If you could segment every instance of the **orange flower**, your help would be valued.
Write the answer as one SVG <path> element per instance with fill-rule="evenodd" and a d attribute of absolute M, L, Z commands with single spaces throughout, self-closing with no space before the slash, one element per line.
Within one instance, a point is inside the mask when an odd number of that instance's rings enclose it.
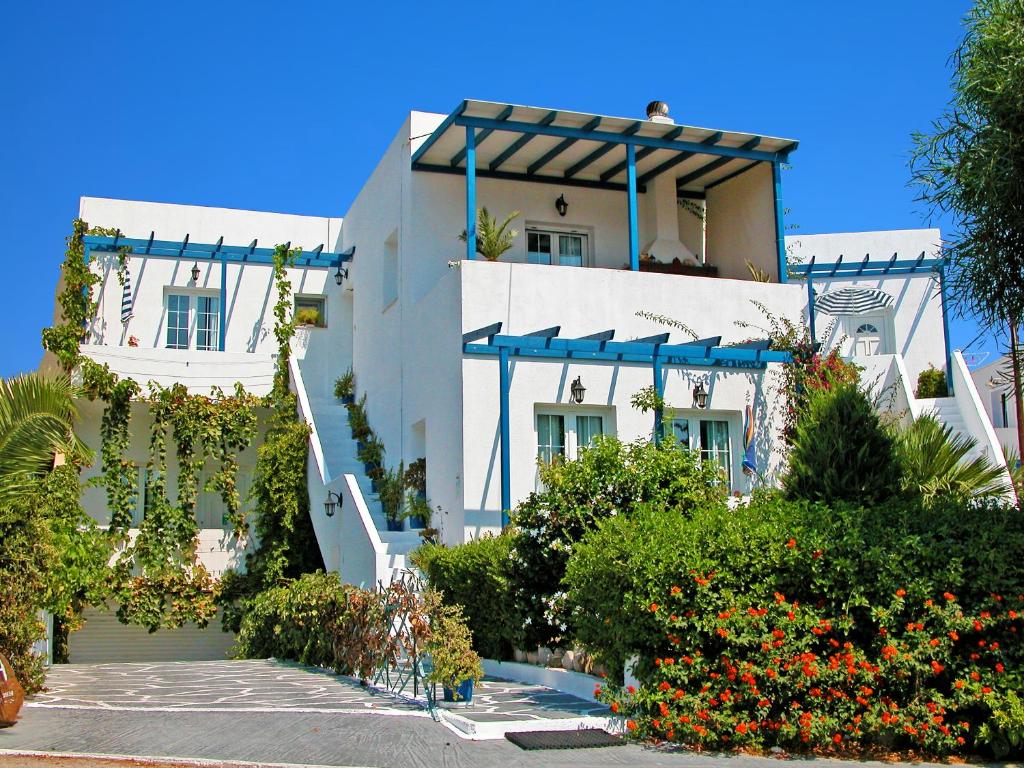
<path fill-rule="evenodd" d="M 790 538 L 787 542 L 786 544 L 787 548 L 795 548 L 797 543 L 795 539 L 796 538 Z"/>
<path fill-rule="evenodd" d="M 651 603 L 650 606 L 650 611 L 652 612 L 656 612 L 659 608 L 658 604 L 656 603 Z"/>
<path fill-rule="evenodd" d="M 933 660 L 929 663 L 935 675 L 939 675 L 944 671 L 945 667 L 937 661 Z"/>
<path fill-rule="evenodd" d="M 952 601 L 956 599 L 955 597 L 956 596 L 951 593 L 947 591 L 943 593 L 943 597 L 948 601 Z"/>
<path fill-rule="evenodd" d="M 717 629 L 717 634 L 722 637 L 724 638 L 728 636 L 728 630 L 721 627 Z"/>
<path fill-rule="evenodd" d="M 667 691 L 671 689 L 671 685 L 667 682 L 666 681 L 662 681 L 658 686 L 659 690 L 663 691 Z"/>
<path fill-rule="evenodd" d="M 632 695 L 636 693 L 636 689 L 634 685 L 630 685 L 628 686 L 627 687 L 627 692 Z"/>
<path fill-rule="evenodd" d="M 836 744 L 840 744 L 842 741 L 842 735 L 838 733 L 836 733 L 833 737 L 833 742 Z"/>
<path fill-rule="evenodd" d="M 1001 663 L 997 663 L 995 666 L 995 670 L 996 672 L 1002 674 L 1005 670 L 1005 666 Z"/>
<path fill-rule="evenodd" d="M 954 641 L 955 642 L 959 640 L 959 636 L 957 632 L 954 630 L 948 633 L 950 639 Z"/>
<path fill-rule="evenodd" d="M 627 720 L 626 725 L 627 729 L 630 731 L 635 731 L 637 728 L 635 721 L 631 720 Z"/>
<path fill-rule="evenodd" d="M 906 593 L 905 589 L 901 588 L 898 588 L 895 593 L 897 597 L 903 597 L 907 594 Z"/>
<path fill-rule="evenodd" d="M 740 723 L 735 726 L 735 731 L 740 734 L 745 734 L 747 731 L 747 725 L 744 721 Z"/>
<path fill-rule="evenodd" d="M 619 711 L 619 706 L 617 702 L 612 702 L 610 706 L 611 711 L 614 713 L 618 713 Z"/>
<path fill-rule="evenodd" d="M 670 591 L 672 595 L 676 595 L 680 594 L 682 590 L 679 586 L 672 586 Z"/>

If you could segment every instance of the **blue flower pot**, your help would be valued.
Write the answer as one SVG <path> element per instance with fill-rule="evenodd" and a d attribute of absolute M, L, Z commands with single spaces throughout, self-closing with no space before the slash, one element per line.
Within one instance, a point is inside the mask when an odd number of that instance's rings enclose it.
<path fill-rule="evenodd" d="M 347 405 L 354 404 L 355 400 L 354 395 L 346 395 L 341 398 L 342 404 Z"/>
<path fill-rule="evenodd" d="M 403 520 L 394 520 L 387 518 L 386 520 L 387 530 L 393 532 L 403 531 Z"/>
<path fill-rule="evenodd" d="M 443 701 L 448 702 L 457 702 L 469 705 L 472 701 L 474 685 L 472 678 L 461 683 L 455 691 L 446 686 L 443 686 Z M 456 698 L 456 692 L 458 697 Z"/>
<path fill-rule="evenodd" d="M 413 515 L 408 518 L 409 525 L 409 529 L 421 529 L 426 528 L 426 523 L 425 519 L 421 516 L 417 515 Z"/>
<path fill-rule="evenodd" d="M 371 494 L 379 494 L 379 487 L 377 481 L 372 478 L 370 482 L 371 488 Z"/>

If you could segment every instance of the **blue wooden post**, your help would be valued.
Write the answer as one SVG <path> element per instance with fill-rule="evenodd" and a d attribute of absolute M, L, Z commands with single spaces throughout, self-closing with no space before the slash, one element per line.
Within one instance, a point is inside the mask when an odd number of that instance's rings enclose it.
<path fill-rule="evenodd" d="M 636 156 L 635 145 L 630 143 L 626 145 L 627 155 L 627 192 L 629 239 L 629 248 L 630 270 L 639 272 L 639 245 L 637 199 Z"/>
<path fill-rule="evenodd" d="M 781 165 L 780 161 L 773 161 L 772 166 L 772 172 L 774 192 L 775 220 L 779 282 L 784 283 L 788 282 L 785 242 L 784 237 L 784 219 L 782 199 L 781 176 Z"/>
<path fill-rule="evenodd" d="M 653 382 L 656 395 L 660 400 L 663 396 L 664 389 L 662 378 L 662 369 L 661 360 L 658 354 L 658 347 L 656 344 L 653 356 Z M 653 433 L 655 445 L 660 445 L 662 438 L 662 423 L 664 415 L 662 407 L 656 407 L 654 417 L 654 429 Z"/>
<path fill-rule="evenodd" d="M 810 339 L 813 345 L 816 341 L 815 316 L 815 301 L 813 285 L 813 280 L 809 271 L 807 275 L 808 308 Z"/>
<path fill-rule="evenodd" d="M 948 395 L 953 396 L 952 365 L 948 306 L 944 266 L 940 266 L 937 271 L 939 283 L 940 297 L 943 325 L 943 335 L 945 348 L 946 362 L 946 375 Z"/>
<path fill-rule="evenodd" d="M 475 128 L 467 125 L 466 130 L 466 231 L 466 258 L 473 261 L 476 257 L 477 235 L 476 172 L 476 143 Z"/>
<path fill-rule="evenodd" d="M 501 501 L 502 508 L 501 517 L 502 528 L 507 527 L 510 521 L 509 513 L 511 504 L 510 497 L 510 460 L 509 377 L 509 350 L 503 346 L 499 351 L 500 422 L 500 449 Z"/>
<path fill-rule="evenodd" d="M 219 303 L 219 347 L 220 351 L 226 351 L 226 333 L 227 311 L 227 254 L 222 252 L 220 255 L 221 267 L 220 292 Z"/>

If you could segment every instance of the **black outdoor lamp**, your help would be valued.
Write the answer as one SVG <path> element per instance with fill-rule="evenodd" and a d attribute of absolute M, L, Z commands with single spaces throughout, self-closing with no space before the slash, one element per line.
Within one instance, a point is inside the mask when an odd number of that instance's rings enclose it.
<path fill-rule="evenodd" d="M 341 507 L 343 505 L 343 501 L 339 493 L 328 490 L 327 498 L 324 504 L 325 515 L 328 517 L 333 517 L 337 507 Z"/>
<path fill-rule="evenodd" d="M 703 380 L 699 380 L 693 390 L 693 401 L 695 406 L 700 409 L 705 409 L 707 406 L 708 393 L 705 388 Z"/>
<path fill-rule="evenodd" d="M 566 215 L 569 205 L 562 194 L 556 199 L 555 204 L 556 209 L 560 216 L 563 217 Z"/>
<path fill-rule="evenodd" d="M 191 278 L 194 283 L 198 283 L 200 275 L 200 269 L 198 265 L 197 261 L 195 261 L 191 270 Z"/>
<path fill-rule="evenodd" d="M 348 278 L 348 269 L 346 268 L 342 269 L 340 263 L 334 276 L 336 284 L 340 287 L 345 279 Z"/>
<path fill-rule="evenodd" d="M 582 404 L 586 390 L 581 381 L 581 377 L 578 376 L 571 384 L 571 399 L 577 404 Z"/>

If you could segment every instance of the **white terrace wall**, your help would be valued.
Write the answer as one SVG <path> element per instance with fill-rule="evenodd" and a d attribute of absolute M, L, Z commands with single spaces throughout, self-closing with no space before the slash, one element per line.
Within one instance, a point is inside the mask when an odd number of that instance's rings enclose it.
<path fill-rule="evenodd" d="M 889 314 L 892 352 L 903 356 L 910 381 L 911 391 L 916 388 L 918 374 L 932 365 L 940 369 L 945 369 L 945 353 L 941 306 L 937 279 L 926 274 L 913 276 L 877 277 L 862 279 L 815 279 L 814 284 L 820 298 L 824 291 L 857 286 L 883 290 L 895 299 L 895 307 Z M 941 237 L 938 229 L 909 230 L 788 236 L 785 241 L 791 256 L 806 264 L 813 255 L 817 263 L 833 263 L 843 254 L 845 264 L 858 263 L 869 253 L 872 260 L 888 260 L 895 251 L 900 259 L 916 259 L 923 250 L 927 259 L 940 256 Z M 851 323 L 833 322 L 832 316 L 818 312 L 815 317 L 818 340 L 829 346 L 839 343 L 842 355 L 852 354 Z M 804 306 L 807 304 L 805 287 Z"/>
<path fill-rule="evenodd" d="M 640 310 L 662 313 L 687 324 L 701 337 L 721 335 L 725 344 L 764 334 L 736 326 L 735 320 L 764 326 L 764 318 L 752 301 L 760 301 L 776 314 L 800 322 L 802 305 L 801 286 L 626 272 L 473 261 L 460 265 L 464 331 L 503 321 L 503 333 L 519 334 L 559 324 L 563 338 L 577 337 L 613 328 L 619 341 L 668 330 L 634 315 Z M 511 368 L 510 402 L 511 494 L 513 505 L 536 487 L 536 411 L 604 415 L 606 430 L 628 441 L 651 436 L 653 415 L 635 410 L 630 403 L 631 396 L 653 382 L 651 366 L 570 361 L 514 359 Z M 749 487 L 740 474 L 742 414 L 747 403 L 755 404 L 760 469 L 770 476 L 779 468 L 781 457 L 778 430 L 781 425 L 775 375 L 769 371 L 666 367 L 665 398 L 681 414 L 728 420 L 731 439 L 734 486 L 743 491 Z M 499 398 L 497 359 L 467 356 L 463 359 L 463 428 L 465 531 L 467 538 L 498 529 L 500 519 Z M 695 377 L 710 376 L 708 411 L 691 410 Z M 579 375 L 587 391 L 583 406 L 569 405 L 570 383 Z M 671 340 L 682 343 L 686 338 L 676 330 Z"/>
<path fill-rule="evenodd" d="M 778 262 L 773 184 L 771 166 L 767 163 L 761 163 L 750 170 L 711 188 L 706 196 L 707 262 L 718 267 L 718 277 L 746 280 L 752 279 L 746 261 L 760 270 L 768 273 L 774 281 L 778 279 Z"/>

